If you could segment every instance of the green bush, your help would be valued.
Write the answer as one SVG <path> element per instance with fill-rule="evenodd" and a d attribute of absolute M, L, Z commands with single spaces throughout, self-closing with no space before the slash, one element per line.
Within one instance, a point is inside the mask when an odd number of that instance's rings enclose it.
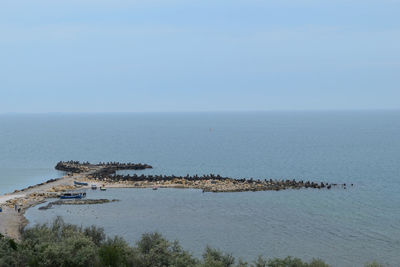
<path fill-rule="evenodd" d="M 129 253 L 129 248 L 125 241 L 120 238 L 117 237 L 113 239 L 108 239 L 105 243 L 100 245 L 99 252 L 100 259 L 103 266 L 126 266 L 127 264 L 127 256 Z"/>
<path fill-rule="evenodd" d="M 21 249 L 26 251 L 27 255 L 29 255 L 27 263 L 31 266 L 98 266 L 98 249 L 96 245 L 89 236 L 85 235 L 83 230 L 71 224 L 66 224 L 61 218 L 57 218 L 51 226 L 43 225 L 39 225 L 27 230 L 23 232 L 23 240 Z"/>
<path fill-rule="evenodd" d="M 177 241 L 171 243 L 163 237 L 158 233 L 152 233 L 148 234 L 144 234 L 141 239 L 137 244 L 136 248 L 137 266 L 144 267 L 156 267 L 171 266 L 178 267 L 191 266 L 195 266 L 197 263 L 196 259 L 193 258 L 191 254 L 184 250 L 182 248 Z"/>
<path fill-rule="evenodd" d="M 1 235 L 0 238 L 0 266 L 23 266 L 24 261 L 26 260 L 22 259 L 21 260 L 20 262 L 20 258 L 23 258 L 22 255 L 19 255 L 19 245 L 13 240 L 8 238 Z"/>
<path fill-rule="evenodd" d="M 231 255 L 207 246 L 201 259 L 196 258 L 182 248 L 178 241 L 170 242 L 158 233 L 147 233 L 133 246 L 129 246 L 121 237 L 107 238 L 103 229 L 92 226 L 85 228 L 65 223 L 61 218 L 57 218 L 51 225 L 38 225 L 22 232 L 22 241 L 18 243 L 11 239 L 0 235 L 0 266 L 40 266 L 49 267 L 68 266 L 111 267 L 115 266 L 122 267 L 126 266 L 141 267 L 330 267 L 321 260 L 315 259 L 309 262 L 305 262 L 298 258 L 289 257 L 283 258 L 266 259 L 261 257 L 249 264 L 239 259 L 236 264 L 236 259 Z M 375 262 L 364 265 L 368 267 L 382 267 L 384 266 Z"/>
<path fill-rule="evenodd" d="M 212 267 L 233 267 L 235 262 L 235 258 L 230 254 L 225 254 L 218 250 L 214 249 L 211 248 L 207 246 L 204 254 L 203 255 L 203 262 L 202 266 L 207 267 L 207 266 Z"/>

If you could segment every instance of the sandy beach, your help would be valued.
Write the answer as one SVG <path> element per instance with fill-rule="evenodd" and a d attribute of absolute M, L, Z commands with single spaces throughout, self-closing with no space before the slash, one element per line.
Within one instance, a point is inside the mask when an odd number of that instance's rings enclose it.
<path fill-rule="evenodd" d="M 2 212 L 0 212 L 0 233 L 13 239 L 20 240 L 20 231 L 28 222 L 24 216 L 24 214 L 27 209 L 43 202 L 48 198 L 57 197 L 57 193 L 67 190 L 71 190 L 76 188 L 73 184 L 73 180 L 80 180 L 97 169 L 90 169 L 89 172 L 77 174 L 70 176 L 64 176 L 54 181 L 44 183 L 21 190 L 16 190 L 12 193 L 10 193 L 0 196 L 0 207 L 2 207 Z M 15 209 L 15 205 L 17 205 L 17 209 Z"/>

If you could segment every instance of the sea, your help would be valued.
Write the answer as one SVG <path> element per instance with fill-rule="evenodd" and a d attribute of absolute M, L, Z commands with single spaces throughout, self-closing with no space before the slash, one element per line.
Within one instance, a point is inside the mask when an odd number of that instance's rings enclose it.
<path fill-rule="evenodd" d="M 199 258 L 207 245 L 224 251 L 249 262 L 261 255 L 268 258 L 292 256 L 307 260 L 319 258 L 334 266 L 359 266 L 374 260 L 389 266 L 400 266 L 400 111 L 277 111 L 272 112 L 164 113 L 52 114 L 0 114 L 0 194 L 6 193 L 64 175 L 53 168 L 59 160 L 75 160 L 95 162 L 112 161 L 146 163 L 154 167 L 137 173 L 170 175 L 217 174 L 234 178 L 275 179 L 292 179 L 352 184 L 355 185 L 330 189 L 306 189 L 278 191 L 225 193 L 206 193 L 193 189 L 109 189 L 104 192 L 88 190 L 88 198 L 100 198 L 119 199 L 120 201 L 100 205 L 76 206 L 60 206 L 44 211 L 37 206 L 26 211 L 29 227 L 38 223 L 48 223 L 60 215 L 68 222 L 84 226 L 95 225 L 103 228 L 109 236 L 119 235 L 132 245 L 145 233 L 158 231 L 170 240 L 179 240 L 180 244 Z"/>

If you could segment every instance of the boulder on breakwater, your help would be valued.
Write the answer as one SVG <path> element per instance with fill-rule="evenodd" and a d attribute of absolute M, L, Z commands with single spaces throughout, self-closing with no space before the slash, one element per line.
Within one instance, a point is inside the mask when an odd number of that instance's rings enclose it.
<path fill-rule="evenodd" d="M 188 175 L 184 176 L 168 175 L 142 175 L 132 174 L 124 175 L 116 174 L 116 170 L 142 170 L 148 168 L 152 168 L 152 166 L 145 164 L 111 162 L 95 164 L 91 164 L 87 162 L 72 161 L 64 162 L 57 163 L 56 169 L 72 172 L 82 172 L 87 170 L 92 167 L 92 172 L 86 177 L 92 179 L 106 183 L 126 183 L 139 184 L 138 187 L 147 187 L 156 184 L 162 187 L 197 188 L 203 190 L 203 192 L 231 192 L 254 191 L 276 191 L 290 189 L 310 188 L 315 189 L 330 189 L 338 184 L 290 179 L 283 180 L 271 179 L 262 179 L 264 180 L 250 178 L 236 179 L 213 174 L 198 176 L 200 175 Z M 346 189 L 345 184 L 341 187 Z"/>
<path fill-rule="evenodd" d="M 94 179 L 101 182 L 110 183 L 131 183 L 138 187 L 147 187 L 152 184 L 156 184 L 161 187 L 197 188 L 203 190 L 203 192 L 232 192 L 255 191 L 277 191 L 289 189 L 299 189 L 303 188 L 322 189 L 330 189 L 335 185 L 321 182 L 305 181 L 301 180 L 297 182 L 295 179 L 289 180 L 280 180 L 266 179 L 262 180 L 246 179 L 235 179 L 212 174 L 199 176 L 197 175 L 192 176 L 158 175 L 135 175 L 105 175 L 103 171 L 102 173 L 93 173 L 90 178 Z"/>
<path fill-rule="evenodd" d="M 97 164 L 90 164 L 89 162 L 69 161 L 59 161 L 55 167 L 55 169 L 71 173 L 80 173 L 89 171 L 92 168 L 101 168 L 101 171 L 114 172 L 118 170 L 141 170 L 149 168 L 152 168 L 152 166 L 147 164 L 137 163 L 131 163 L 109 162 L 101 162 Z"/>

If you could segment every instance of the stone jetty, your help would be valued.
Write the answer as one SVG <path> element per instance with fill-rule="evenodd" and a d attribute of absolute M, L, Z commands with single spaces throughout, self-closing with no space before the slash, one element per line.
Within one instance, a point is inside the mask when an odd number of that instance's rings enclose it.
<path fill-rule="evenodd" d="M 255 191 L 276 191 L 290 189 L 299 189 L 303 188 L 320 189 L 330 189 L 334 187 L 340 186 L 345 189 L 345 185 L 325 183 L 305 180 L 285 179 L 287 180 L 267 179 L 255 179 L 251 178 L 235 179 L 214 174 L 204 175 L 188 175 L 184 176 L 168 175 L 142 175 L 132 174 L 124 175 L 116 174 L 117 170 L 141 170 L 153 167 L 146 164 L 110 162 L 106 163 L 92 164 L 87 162 L 83 163 L 75 161 L 70 161 L 66 162 L 58 162 L 56 169 L 62 170 L 74 173 L 80 173 L 88 170 L 92 166 L 98 168 L 86 177 L 94 182 L 99 182 L 109 184 L 121 184 L 127 187 L 150 187 L 155 186 L 160 187 L 189 188 L 194 188 L 201 189 L 205 192 L 232 192 Z"/>
<path fill-rule="evenodd" d="M 152 166 L 147 164 L 135 163 L 131 163 L 109 162 L 101 162 L 97 164 L 90 164 L 89 162 L 69 161 L 59 161 L 55 167 L 55 169 L 62 171 L 73 173 L 78 173 L 87 172 L 94 168 L 101 168 L 98 172 L 113 173 L 118 170 L 142 170 L 152 168 Z"/>
<path fill-rule="evenodd" d="M 304 181 L 289 180 L 263 179 L 235 179 L 212 174 L 199 176 L 197 175 L 192 176 L 158 175 L 104 175 L 95 174 L 88 178 L 91 178 L 102 183 L 118 183 L 133 184 L 137 187 L 147 187 L 154 185 L 161 187 L 190 188 L 196 188 L 201 189 L 205 192 L 233 192 L 256 191 L 276 191 L 290 189 L 312 188 L 313 189 L 330 189 L 336 185 L 322 182 Z"/>

